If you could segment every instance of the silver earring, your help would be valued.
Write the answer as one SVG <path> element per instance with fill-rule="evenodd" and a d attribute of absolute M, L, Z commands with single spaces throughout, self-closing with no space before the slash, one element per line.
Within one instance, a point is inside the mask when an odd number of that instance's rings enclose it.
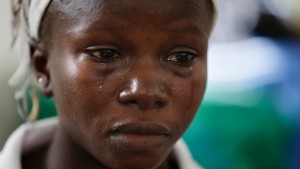
<path fill-rule="evenodd" d="M 46 82 L 46 77 L 42 76 L 38 77 L 38 83 L 41 84 L 45 84 Z"/>

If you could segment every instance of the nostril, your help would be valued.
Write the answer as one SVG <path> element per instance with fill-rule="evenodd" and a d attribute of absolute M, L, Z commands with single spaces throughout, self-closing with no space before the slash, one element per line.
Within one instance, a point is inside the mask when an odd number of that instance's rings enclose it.
<path fill-rule="evenodd" d="M 165 106 L 167 104 L 165 102 L 161 101 L 156 101 L 154 104 L 154 108 L 161 108 Z"/>
<path fill-rule="evenodd" d="M 144 109 L 148 107 L 150 106 L 151 107 L 150 105 L 148 106 L 144 103 L 143 102 L 139 102 L 135 100 L 129 100 L 125 102 L 123 102 L 123 104 L 128 106 L 131 105 L 138 105 L 142 108 Z M 161 108 L 165 106 L 166 104 L 165 102 L 161 101 L 157 101 L 153 103 L 152 106 L 154 108 Z"/>
<path fill-rule="evenodd" d="M 127 105 L 138 105 L 138 102 L 134 100 L 130 100 L 125 103 Z"/>
<path fill-rule="evenodd" d="M 136 105 L 142 109 L 154 108 L 157 109 L 164 107 L 167 103 L 167 101 L 163 99 L 158 99 L 157 97 L 159 96 L 153 96 L 146 94 L 132 94 L 124 95 L 126 94 L 121 94 L 119 98 L 120 103 L 127 106 L 131 106 Z"/>
<path fill-rule="evenodd" d="M 128 87 L 120 91 L 118 95 L 118 101 L 125 106 L 138 107 L 143 110 L 150 109 L 154 109 L 152 108 L 158 109 L 166 106 L 168 102 L 169 97 L 167 93 L 164 89 L 165 88 L 161 89 L 161 84 L 159 83 L 151 83 L 146 85 L 143 83 L 145 85 L 141 85 L 138 80 L 133 80 L 131 85 Z"/>

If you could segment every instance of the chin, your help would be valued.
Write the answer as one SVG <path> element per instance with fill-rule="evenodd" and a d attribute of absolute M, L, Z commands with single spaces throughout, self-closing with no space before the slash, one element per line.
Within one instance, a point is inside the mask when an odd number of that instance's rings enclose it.
<path fill-rule="evenodd" d="M 121 165 L 115 166 L 117 167 L 112 169 L 156 169 L 164 163 L 165 159 L 165 158 L 157 160 L 158 159 L 146 158 L 137 158 L 135 159 L 133 158 L 129 160 L 125 162 L 125 161 L 120 162 L 122 163 L 118 163 Z"/>
<path fill-rule="evenodd" d="M 111 155 L 111 161 L 102 162 L 104 163 L 102 164 L 106 164 L 107 167 L 111 169 L 156 169 L 165 164 L 167 160 L 166 160 L 169 154 L 169 152 L 168 151 L 158 152 L 138 151 L 136 152 L 116 152 L 112 154 Z"/>

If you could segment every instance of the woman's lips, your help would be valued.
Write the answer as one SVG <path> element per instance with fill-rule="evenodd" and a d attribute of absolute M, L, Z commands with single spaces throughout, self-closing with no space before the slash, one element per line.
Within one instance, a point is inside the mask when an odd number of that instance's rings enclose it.
<path fill-rule="evenodd" d="M 169 136 L 170 136 L 170 133 L 168 129 L 160 125 L 154 123 L 150 123 L 143 122 L 139 123 L 130 123 L 122 125 L 118 125 L 113 131 L 110 136 L 113 142 L 114 142 L 123 146 L 124 148 L 135 151 L 153 151 L 158 148 L 162 147 L 167 141 Z"/>

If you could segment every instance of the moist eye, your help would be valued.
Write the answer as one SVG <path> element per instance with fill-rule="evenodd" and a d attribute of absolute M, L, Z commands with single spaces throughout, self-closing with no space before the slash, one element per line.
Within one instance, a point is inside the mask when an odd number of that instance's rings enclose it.
<path fill-rule="evenodd" d="M 120 56 L 116 49 L 108 48 L 94 47 L 90 47 L 86 49 L 86 51 L 88 55 L 93 57 L 97 59 L 101 62 L 112 62 L 119 58 L 120 58 Z"/>
<path fill-rule="evenodd" d="M 93 54 L 98 56 L 99 57 L 103 58 L 104 59 L 108 59 L 106 60 L 113 59 L 116 55 L 116 51 L 115 51 L 111 49 L 100 49 L 99 51 L 93 52 Z"/>
<path fill-rule="evenodd" d="M 188 51 L 181 51 L 177 52 L 174 52 L 169 55 L 166 60 L 178 65 L 184 65 L 182 66 L 190 64 L 194 59 L 196 57 L 196 53 L 195 53 Z"/>

